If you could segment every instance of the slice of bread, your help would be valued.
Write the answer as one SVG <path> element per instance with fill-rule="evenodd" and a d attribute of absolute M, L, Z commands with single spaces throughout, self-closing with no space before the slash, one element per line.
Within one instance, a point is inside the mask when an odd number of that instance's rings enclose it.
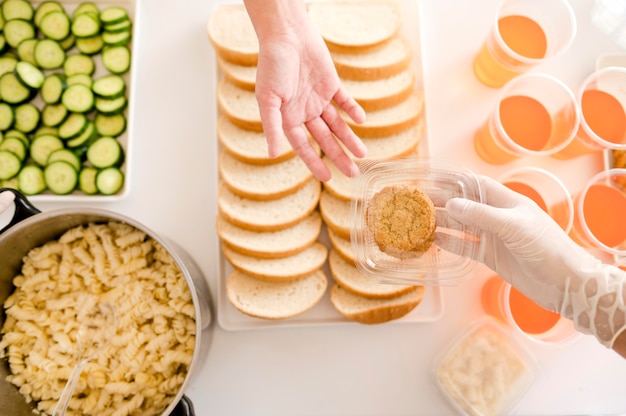
<path fill-rule="evenodd" d="M 328 167 L 331 173 L 331 179 L 323 183 L 324 190 L 327 191 L 335 197 L 342 200 L 350 202 L 353 194 L 353 183 L 354 179 L 347 176 L 340 172 L 336 165 L 330 161 L 328 157 L 325 154 L 322 158 L 325 163 Z"/>
<path fill-rule="evenodd" d="M 282 230 L 274 231 L 255 231 L 242 228 L 232 224 L 219 215 L 216 219 L 216 230 L 221 242 L 233 250 L 246 255 L 264 258 L 278 258 L 293 255 L 306 249 L 318 239 L 321 231 L 322 221 L 318 211 L 313 211 L 313 213 L 293 226 Z"/>
<path fill-rule="evenodd" d="M 320 242 L 316 242 L 303 251 L 294 255 L 276 259 L 265 259 L 253 256 L 244 255 L 237 252 L 224 245 L 222 247 L 222 251 L 225 257 L 235 269 L 239 270 L 253 277 L 264 280 L 277 281 L 289 281 L 298 279 L 306 276 L 321 268 L 324 264 L 327 258 L 328 250 L 326 246 Z"/>
<path fill-rule="evenodd" d="M 306 185 L 314 176 L 301 159 L 297 157 L 290 158 L 283 162 L 269 165 L 258 165 L 245 163 L 231 156 L 228 152 L 221 151 L 218 162 L 218 171 L 223 182 L 231 192 L 243 198 L 259 200 L 277 199 L 292 194 Z"/>
<path fill-rule="evenodd" d="M 351 202 L 337 198 L 327 191 L 322 191 L 319 203 L 319 209 L 327 228 L 331 230 L 341 237 L 346 239 L 350 239 L 351 207 Z"/>
<path fill-rule="evenodd" d="M 402 36 L 395 36 L 387 42 L 379 46 L 365 52 L 343 52 L 331 51 L 331 55 L 335 65 L 338 75 L 345 80 L 354 80 L 369 81 L 387 78 L 398 74 L 410 67 L 413 51 L 407 39 Z"/>
<path fill-rule="evenodd" d="M 345 289 L 357 295 L 372 298 L 389 298 L 399 296 L 413 290 L 414 286 L 406 285 L 379 283 L 375 278 L 360 271 L 352 264 L 343 259 L 341 255 L 332 249 L 329 254 L 328 259 L 331 274 L 335 281 Z"/>
<path fill-rule="evenodd" d="M 424 119 L 420 116 L 416 124 L 395 134 L 378 137 L 364 137 L 362 140 L 368 150 L 365 160 L 372 159 L 391 159 L 409 156 L 414 154 L 418 148 L 424 133 Z"/>
<path fill-rule="evenodd" d="M 415 90 L 407 98 L 398 104 L 381 110 L 366 112 L 366 121 L 360 124 L 355 123 L 342 110 L 340 113 L 344 119 L 358 137 L 374 137 L 387 136 L 399 133 L 418 123 L 424 107 L 424 98 L 421 91 Z"/>
<path fill-rule="evenodd" d="M 235 125 L 225 115 L 220 115 L 218 119 L 217 130 L 218 139 L 223 148 L 227 151 L 234 157 L 246 163 L 264 165 L 282 162 L 295 156 L 295 152 L 285 137 L 280 153 L 274 158 L 268 157 L 268 149 L 266 137 L 263 132 L 259 132 L 243 129 Z"/>
<path fill-rule="evenodd" d="M 218 65 L 226 78 L 235 85 L 243 89 L 254 91 L 256 83 L 256 75 L 257 69 L 256 65 L 250 66 L 240 65 L 230 62 L 218 57 Z"/>
<path fill-rule="evenodd" d="M 242 65 L 256 65 L 258 60 L 259 46 L 257 36 L 248 14 L 243 4 L 226 4 L 218 7 L 212 12 L 208 20 L 207 27 L 208 36 L 219 57 L 225 60 Z"/>
<path fill-rule="evenodd" d="M 343 238 L 339 236 L 331 230 L 327 228 L 327 234 L 334 252 L 335 251 L 347 262 L 354 265 L 356 264 L 355 256 L 351 246 L 351 240 Z"/>
<path fill-rule="evenodd" d="M 297 191 L 281 198 L 269 200 L 254 200 L 234 195 L 222 181 L 218 184 L 217 199 L 218 211 L 220 215 L 233 224 L 239 227 L 255 231 L 275 231 L 291 227 L 310 215 L 317 207 L 321 192 L 321 184 L 317 179 L 313 178 Z"/>
<path fill-rule="evenodd" d="M 217 100 L 219 109 L 234 124 L 244 129 L 260 132 L 264 131 L 263 130 L 259 107 L 254 92 L 240 88 L 227 80 L 225 78 L 219 82 L 217 92 Z"/>
<path fill-rule="evenodd" d="M 377 80 L 367 81 L 351 80 L 347 79 L 341 80 L 342 85 L 346 88 L 347 92 L 359 103 L 364 110 L 369 111 L 373 111 L 382 109 L 396 105 L 408 98 L 412 91 L 415 84 L 415 73 L 410 67 L 393 76 Z"/>
<path fill-rule="evenodd" d="M 399 7 L 395 2 L 378 0 L 364 0 L 359 2 L 351 1 L 311 2 L 307 6 L 311 18 L 317 26 L 322 36 L 330 48 L 334 46 L 353 48 L 365 48 L 380 44 L 388 40 L 399 31 L 402 21 Z"/>
<path fill-rule="evenodd" d="M 227 296 L 232 305 L 243 313 L 253 317 L 265 319 L 284 319 L 298 315 L 312 308 L 323 297 L 328 285 L 328 280 L 323 272 L 319 270 L 301 279 L 289 282 L 272 282 L 258 279 L 236 270 L 228 276 L 226 283 L 226 290 Z"/>
<path fill-rule="evenodd" d="M 335 283 L 331 288 L 330 299 L 334 307 L 344 316 L 348 319 L 364 324 L 378 324 L 387 322 L 401 318 L 415 309 L 421 302 L 424 296 L 425 289 L 421 286 L 416 286 L 410 291 L 396 297 L 385 299 L 377 299 L 360 296 L 355 294 Z"/>

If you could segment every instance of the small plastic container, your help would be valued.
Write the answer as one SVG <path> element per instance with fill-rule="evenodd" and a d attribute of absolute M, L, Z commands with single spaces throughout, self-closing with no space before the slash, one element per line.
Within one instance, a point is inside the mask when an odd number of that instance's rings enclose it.
<path fill-rule="evenodd" d="M 484 416 L 510 414 L 523 396 L 538 379 L 539 367 L 533 356 L 514 340 L 508 330 L 490 317 L 480 319 L 470 324 L 469 328 L 448 345 L 435 361 L 432 374 L 435 383 L 446 398 L 461 415 Z"/>
<path fill-rule="evenodd" d="M 449 217 L 445 209 L 445 204 L 449 199 L 459 197 L 482 203 L 483 199 L 477 175 L 468 169 L 438 161 L 405 158 L 383 161 L 365 161 L 360 165 L 361 173 L 355 180 L 355 187 L 351 204 L 351 243 L 357 269 L 376 278 L 380 283 L 391 283 L 438 286 L 455 285 L 459 279 L 470 275 L 477 262 L 474 259 L 481 257 L 480 230 L 476 227 L 463 225 Z M 374 238 L 372 224 L 368 227 L 367 210 L 372 198 L 383 188 L 396 185 L 408 185 L 416 187 L 427 195 L 434 203 L 436 215 L 435 241 L 426 252 L 414 258 L 398 258 L 381 251 Z"/>

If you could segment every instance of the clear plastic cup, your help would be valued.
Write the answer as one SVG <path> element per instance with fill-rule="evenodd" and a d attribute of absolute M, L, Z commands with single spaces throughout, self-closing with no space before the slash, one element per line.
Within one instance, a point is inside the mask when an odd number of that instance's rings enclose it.
<path fill-rule="evenodd" d="M 536 203 L 555 220 L 562 229 L 567 233 L 571 230 L 574 216 L 574 209 L 571 194 L 562 181 L 555 175 L 545 169 L 529 166 L 512 169 L 499 178 L 499 181 L 511 189 L 528 197 Z"/>
<path fill-rule="evenodd" d="M 504 164 L 525 156 L 545 156 L 558 152 L 567 146 L 574 138 L 579 125 L 580 118 L 575 96 L 568 86 L 555 77 L 544 74 L 524 74 L 508 82 L 502 91 L 494 109 L 486 121 L 477 131 L 474 137 L 474 146 L 479 156 L 485 161 L 492 164 Z"/>
<path fill-rule="evenodd" d="M 533 341 L 543 345 L 558 346 L 568 345 L 577 340 L 583 335 L 574 328 L 573 321 L 562 317 L 556 313 L 546 310 L 518 291 L 498 275 L 494 275 L 486 280 L 481 291 L 481 303 L 485 312 L 492 317 L 512 327 L 516 332 Z"/>
<path fill-rule="evenodd" d="M 617 168 L 600 171 L 587 182 L 581 191 L 574 196 L 574 220 L 572 228 L 569 234 L 578 244 L 586 248 L 592 248 L 600 249 L 615 256 L 626 257 L 626 169 Z"/>
<path fill-rule="evenodd" d="M 501 87 L 512 78 L 545 61 L 561 54 L 569 48 L 575 37 L 577 29 L 575 13 L 567 0 L 503 0 L 500 4 L 496 13 L 492 27 L 482 47 L 474 60 L 473 69 L 476 76 L 482 83 L 490 87 Z"/>
<path fill-rule="evenodd" d="M 626 68 L 613 66 L 601 69 L 592 73 L 583 82 L 577 96 L 577 103 L 581 115 L 579 128 L 576 136 L 569 145 L 551 156 L 560 159 L 569 159 L 590 153 L 601 151 L 605 149 L 626 149 L 626 88 Z"/>

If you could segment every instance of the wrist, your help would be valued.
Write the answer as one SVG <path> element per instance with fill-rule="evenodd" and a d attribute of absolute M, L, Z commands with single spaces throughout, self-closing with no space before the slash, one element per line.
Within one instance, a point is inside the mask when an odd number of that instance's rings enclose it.
<path fill-rule="evenodd" d="M 304 1 L 299 0 L 243 0 L 260 43 L 266 38 L 278 34 L 288 32 L 301 27 L 309 18 Z"/>

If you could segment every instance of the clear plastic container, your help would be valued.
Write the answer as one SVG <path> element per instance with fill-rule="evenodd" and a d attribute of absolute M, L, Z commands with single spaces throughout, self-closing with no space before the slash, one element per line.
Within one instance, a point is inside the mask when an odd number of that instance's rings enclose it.
<path fill-rule="evenodd" d="M 357 269 L 366 274 L 373 276 L 382 283 L 391 283 L 425 285 L 454 285 L 463 277 L 469 276 L 476 263 L 475 259 L 481 255 L 480 232 L 477 227 L 463 225 L 449 217 L 445 209 L 446 202 L 452 198 L 461 197 L 482 203 L 483 199 L 477 175 L 469 169 L 439 161 L 406 158 L 383 161 L 366 161 L 361 164 L 361 174 L 355 180 L 355 187 L 351 207 L 351 243 Z M 387 254 L 380 249 L 374 238 L 373 223 L 367 219 L 369 205 L 373 197 L 384 188 L 396 185 L 406 185 L 413 186 L 425 193 L 434 203 L 436 215 L 435 241 L 426 252 L 414 258 L 401 258 Z"/>
<path fill-rule="evenodd" d="M 470 324 L 469 328 L 452 341 L 435 360 L 432 375 L 435 383 L 446 398 L 460 414 L 476 416 L 485 416 L 511 414 L 521 398 L 538 379 L 539 367 L 533 356 L 514 340 L 508 330 L 491 318 L 482 318 Z"/>

